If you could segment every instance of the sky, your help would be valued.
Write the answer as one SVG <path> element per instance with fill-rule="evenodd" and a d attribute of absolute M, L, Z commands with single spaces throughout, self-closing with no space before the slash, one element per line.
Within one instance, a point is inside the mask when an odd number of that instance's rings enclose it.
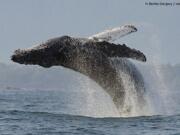
<path fill-rule="evenodd" d="M 0 62 L 11 63 L 10 57 L 15 49 L 22 48 L 28 48 L 41 42 L 51 38 L 66 35 L 77 37 L 87 37 L 106 29 L 128 24 L 132 24 L 136 26 L 138 30 L 137 32 L 122 38 L 117 41 L 119 44 L 124 43 L 128 46 L 141 50 L 147 56 L 147 60 L 151 62 L 155 61 L 156 62 L 166 64 L 180 64 L 180 14 L 180 6 L 148 6 L 144 3 L 149 1 L 142 0 L 135 1 L 129 0 L 27 0 L 0 0 Z M 164 2 L 170 2 L 173 0 L 164 0 Z"/>

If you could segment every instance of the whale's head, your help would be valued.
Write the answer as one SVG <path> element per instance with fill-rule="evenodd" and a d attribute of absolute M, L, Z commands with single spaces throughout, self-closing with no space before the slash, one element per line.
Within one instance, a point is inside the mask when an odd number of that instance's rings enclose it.
<path fill-rule="evenodd" d="M 68 55 L 71 50 L 70 44 L 68 44 L 70 37 L 66 36 L 62 36 L 64 37 L 56 38 L 52 39 L 35 47 L 33 47 L 29 49 L 20 49 L 16 50 L 12 56 L 11 55 L 11 60 L 20 64 L 31 65 L 39 65 L 43 67 L 50 67 L 56 65 L 63 65 L 67 60 Z"/>

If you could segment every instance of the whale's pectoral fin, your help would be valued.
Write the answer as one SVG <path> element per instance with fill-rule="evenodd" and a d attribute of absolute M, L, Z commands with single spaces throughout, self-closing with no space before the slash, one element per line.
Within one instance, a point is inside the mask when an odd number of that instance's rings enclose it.
<path fill-rule="evenodd" d="M 104 31 L 91 36 L 91 37 L 88 38 L 91 39 L 98 41 L 103 41 L 112 42 L 119 39 L 120 38 L 129 34 L 137 31 L 137 28 L 135 26 L 131 25 L 123 25 L 125 26 L 118 27 L 111 29 L 109 29 Z"/>
<path fill-rule="evenodd" d="M 128 47 L 124 44 L 122 45 L 118 44 L 118 45 L 104 41 L 102 42 L 97 42 L 97 44 L 96 44 L 99 49 L 109 57 L 121 57 L 130 58 L 145 62 L 146 61 L 146 57 L 141 51 L 134 49 L 132 49 Z"/>

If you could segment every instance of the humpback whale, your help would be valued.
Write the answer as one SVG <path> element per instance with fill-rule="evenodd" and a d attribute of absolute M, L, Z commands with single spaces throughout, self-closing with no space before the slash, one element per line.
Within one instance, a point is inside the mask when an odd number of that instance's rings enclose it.
<path fill-rule="evenodd" d="M 122 75 L 118 73 L 119 69 L 123 74 L 128 74 L 132 83 L 133 83 L 137 93 L 139 102 L 143 102 L 143 94 L 145 90 L 143 79 L 140 73 L 133 63 L 127 59 L 129 58 L 145 62 L 146 61 L 146 57 L 141 51 L 128 47 L 124 44 L 116 44 L 111 42 L 123 36 L 138 30 L 132 25 L 126 25 L 124 26 L 105 31 L 92 36 L 88 38 L 78 38 L 67 36 L 63 36 L 51 39 L 39 45 L 29 49 L 17 49 L 11 57 L 12 61 L 22 64 L 37 65 L 47 68 L 54 66 L 62 66 L 83 74 L 87 76 L 93 80 L 97 83 L 109 94 L 117 108 L 120 109 L 123 107 L 125 101 L 126 89 L 123 83 L 123 79 Z"/>

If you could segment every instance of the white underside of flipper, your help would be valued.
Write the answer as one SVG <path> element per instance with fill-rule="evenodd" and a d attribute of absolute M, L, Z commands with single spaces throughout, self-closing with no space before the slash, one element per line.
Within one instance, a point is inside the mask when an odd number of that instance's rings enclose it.
<path fill-rule="evenodd" d="M 136 26 L 130 25 L 123 25 L 125 26 L 118 27 L 111 29 L 106 30 L 102 32 L 96 34 L 89 37 L 88 39 L 90 39 L 98 41 L 103 41 L 112 42 L 119 39 L 120 38 L 129 34 L 133 32 L 136 32 L 137 30 L 138 29 L 134 27 Z"/>

